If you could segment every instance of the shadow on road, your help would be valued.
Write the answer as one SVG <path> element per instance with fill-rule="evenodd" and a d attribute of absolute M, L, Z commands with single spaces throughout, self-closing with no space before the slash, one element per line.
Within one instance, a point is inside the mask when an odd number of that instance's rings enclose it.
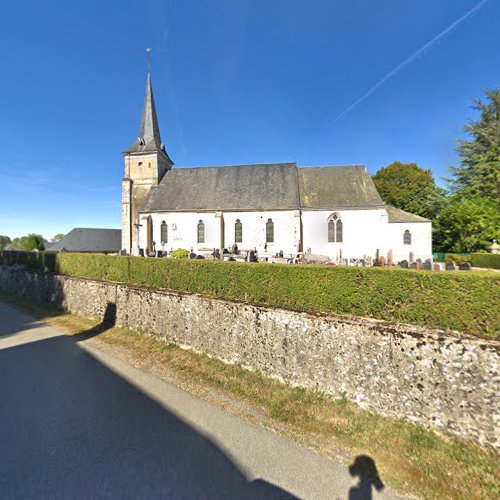
<path fill-rule="evenodd" d="M 376 491 L 380 491 L 384 489 L 384 485 L 379 476 L 377 468 L 374 461 L 371 457 L 364 455 L 356 456 L 354 463 L 349 466 L 349 473 L 354 477 L 359 477 L 359 481 L 357 485 L 352 487 L 349 492 L 349 500 L 372 500 L 372 488 L 375 488 Z"/>
<path fill-rule="evenodd" d="M 69 498 L 75 494 L 80 497 L 133 498 L 275 498 L 290 499 L 295 497 L 281 488 L 262 480 L 250 482 L 236 464 L 214 443 L 115 373 L 78 346 L 78 342 L 97 335 L 114 325 L 117 310 L 111 304 L 101 325 L 72 337 L 55 337 L 0 350 L 0 489 L 4 498 Z"/>
<path fill-rule="evenodd" d="M 116 323 L 116 303 L 108 302 L 105 310 L 103 315 L 103 319 L 101 323 L 90 329 L 79 333 L 72 336 L 76 342 L 80 342 L 94 337 L 114 327 Z"/>

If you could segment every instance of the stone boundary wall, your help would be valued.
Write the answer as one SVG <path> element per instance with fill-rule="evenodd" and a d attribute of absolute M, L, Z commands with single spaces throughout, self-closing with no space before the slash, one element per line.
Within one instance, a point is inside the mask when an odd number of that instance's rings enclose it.
<path fill-rule="evenodd" d="M 89 317 L 102 319 L 110 303 L 116 311 L 116 324 L 153 334 L 177 345 L 194 349 L 229 363 L 237 363 L 294 385 L 316 389 L 335 395 L 342 394 L 362 407 L 383 414 L 434 427 L 494 448 L 500 448 L 500 341 L 484 340 L 467 335 L 364 318 L 316 315 L 263 307 L 117 283 L 33 272 L 0 266 L 0 288 L 34 300 Z"/>

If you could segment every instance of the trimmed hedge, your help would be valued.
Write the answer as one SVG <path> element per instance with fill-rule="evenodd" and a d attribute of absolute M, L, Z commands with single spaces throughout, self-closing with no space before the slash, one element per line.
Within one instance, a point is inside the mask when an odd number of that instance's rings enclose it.
<path fill-rule="evenodd" d="M 355 315 L 445 329 L 452 329 L 474 334 L 500 338 L 500 274 L 476 272 L 429 272 L 395 269 L 314 266 L 299 266 L 194 260 L 179 260 L 64 253 L 55 254 L 45 253 L 0 252 L 0 264 L 9 265 L 21 264 L 33 269 L 76 276 L 164 288 L 189 293 L 198 293 L 205 296 L 246 302 L 300 311 Z"/>
<path fill-rule="evenodd" d="M 458 265 L 471 261 L 471 257 L 470 254 L 461 254 L 447 253 L 445 259 L 446 262 L 451 261 Z"/>
<path fill-rule="evenodd" d="M 472 253 L 471 256 L 471 265 L 474 267 L 487 268 L 496 269 L 500 269 L 500 254 L 480 253 Z"/>

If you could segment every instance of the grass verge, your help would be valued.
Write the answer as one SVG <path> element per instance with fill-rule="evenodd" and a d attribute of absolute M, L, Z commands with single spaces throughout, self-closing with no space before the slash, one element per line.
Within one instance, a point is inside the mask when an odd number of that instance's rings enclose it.
<path fill-rule="evenodd" d="M 317 392 L 292 387 L 239 367 L 228 365 L 204 355 L 181 349 L 144 333 L 114 327 L 101 332 L 97 338 L 104 343 L 124 349 L 137 359 L 160 364 L 196 384 L 201 384 L 228 397 L 237 398 L 254 407 L 281 431 L 303 444 L 313 447 L 326 454 L 339 456 L 334 451 L 340 447 L 348 450 L 344 457 L 345 462 L 360 454 L 366 454 L 374 459 L 385 483 L 397 490 L 426 498 L 500 498 L 499 454 L 450 436 L 441 436 L 424 427 L 389 418 L 382 417 L 363 410 L 344 398 L 336 399 Z M 70 334 L 87 333 L 100 326 L 96 321 L 65 313 L 26 300 L 0 291 L 0 298 L 44 321 L 64 329 Z"/>

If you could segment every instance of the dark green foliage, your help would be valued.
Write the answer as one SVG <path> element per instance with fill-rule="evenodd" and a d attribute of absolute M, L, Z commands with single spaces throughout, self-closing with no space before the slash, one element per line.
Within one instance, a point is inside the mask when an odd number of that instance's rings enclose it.
<path fill-rule="evenodd" d="M 4 249 L 11 241 L 10 237 L 4 235 L 0 235 L 0 250 Z"/>
<path fill-rule="evenodd" d="M 44 245 L 45 241 L 42 235 L 32 233 L 28 235 L 18 238 L 16 238 L 10 242 L 7 247 L 8 250 L 23 251 L 44 250 Z"/>
<path fill-rule="evenodd" d="M 441 250 L 448 250 L 459 253 L 466 252 L 468 253 L 485 249 L 490 245 L 493 239 L 500 239 L 500 208 L 496 202 L 488 198 L 476 196 L 465 196 L 458 193 L 448 198 L 448 199 L 439 216 L 434 222 L 434 226 L 437 243 L 436 247 Z"/>
<path fill-rule="evenodd" d="M 373 180 L 378 191 L 384 202 L 395 207 L 426 218 L 434 218 L 439 211 L 444 193 L 445 192 L 436 186 L 430 170 L 421 169 L 416 163 L 404 163 L 397 161 L 381 169 L 373 176 Z"/>
<path fill-rule="evenodd" d="M 486 91 L 486 103 L 476 99 L 473 107 L 480 112 L 479 118 L 467 125 L 465 129 L 470 136 L 470 140 L 460 140 L 457 149 L 462 165 L 451 169 L 453 178 L 449 181 L 452 193 L 448 198 L 441 212 L 435 221 L 435 235 L 436 249 L 458 252 L 472 252 L 486 249 L 493 239 L 500 239 L 500 89 Z"/>
<path fill-rule="evenodd" d="M 498 202 L 500 198 L 500 89 L 485 90 L 486 102 L 475 100 L 473 108 L 480 112 L 479 118 L 466 126 L 465 129 L 471 140 L 460 140 L 457 151 L 461 159 L 461 166 L 452 168 L 453 178 L 452 185 L 453 189 L 465 195 L 484 197 Z"/>
<path fill-rule="evenodd" d="M 473 253 L 471 256 L 471 263 L 473 267 L 487 268 L 494 269 L 500 269 L 500 254 L 478 253 Z"/>
<path fill-rule="evenodd" d="M 32 269 L 49 270 L 63 274 L 150 286 L 220 298 L 313 313 L 323 312 L 361 316 L 493 336 L 500 336 L 500 295 L 498 291 L 500 276 L 488 273 L 430 272 L 408 270 L 314 266 L 292 266 L 272 264 L 259 264 L 213 261 L 158 259 L 81 254 L 60 254 L 0 252 L 0 264 L 23 264 Z"/>

